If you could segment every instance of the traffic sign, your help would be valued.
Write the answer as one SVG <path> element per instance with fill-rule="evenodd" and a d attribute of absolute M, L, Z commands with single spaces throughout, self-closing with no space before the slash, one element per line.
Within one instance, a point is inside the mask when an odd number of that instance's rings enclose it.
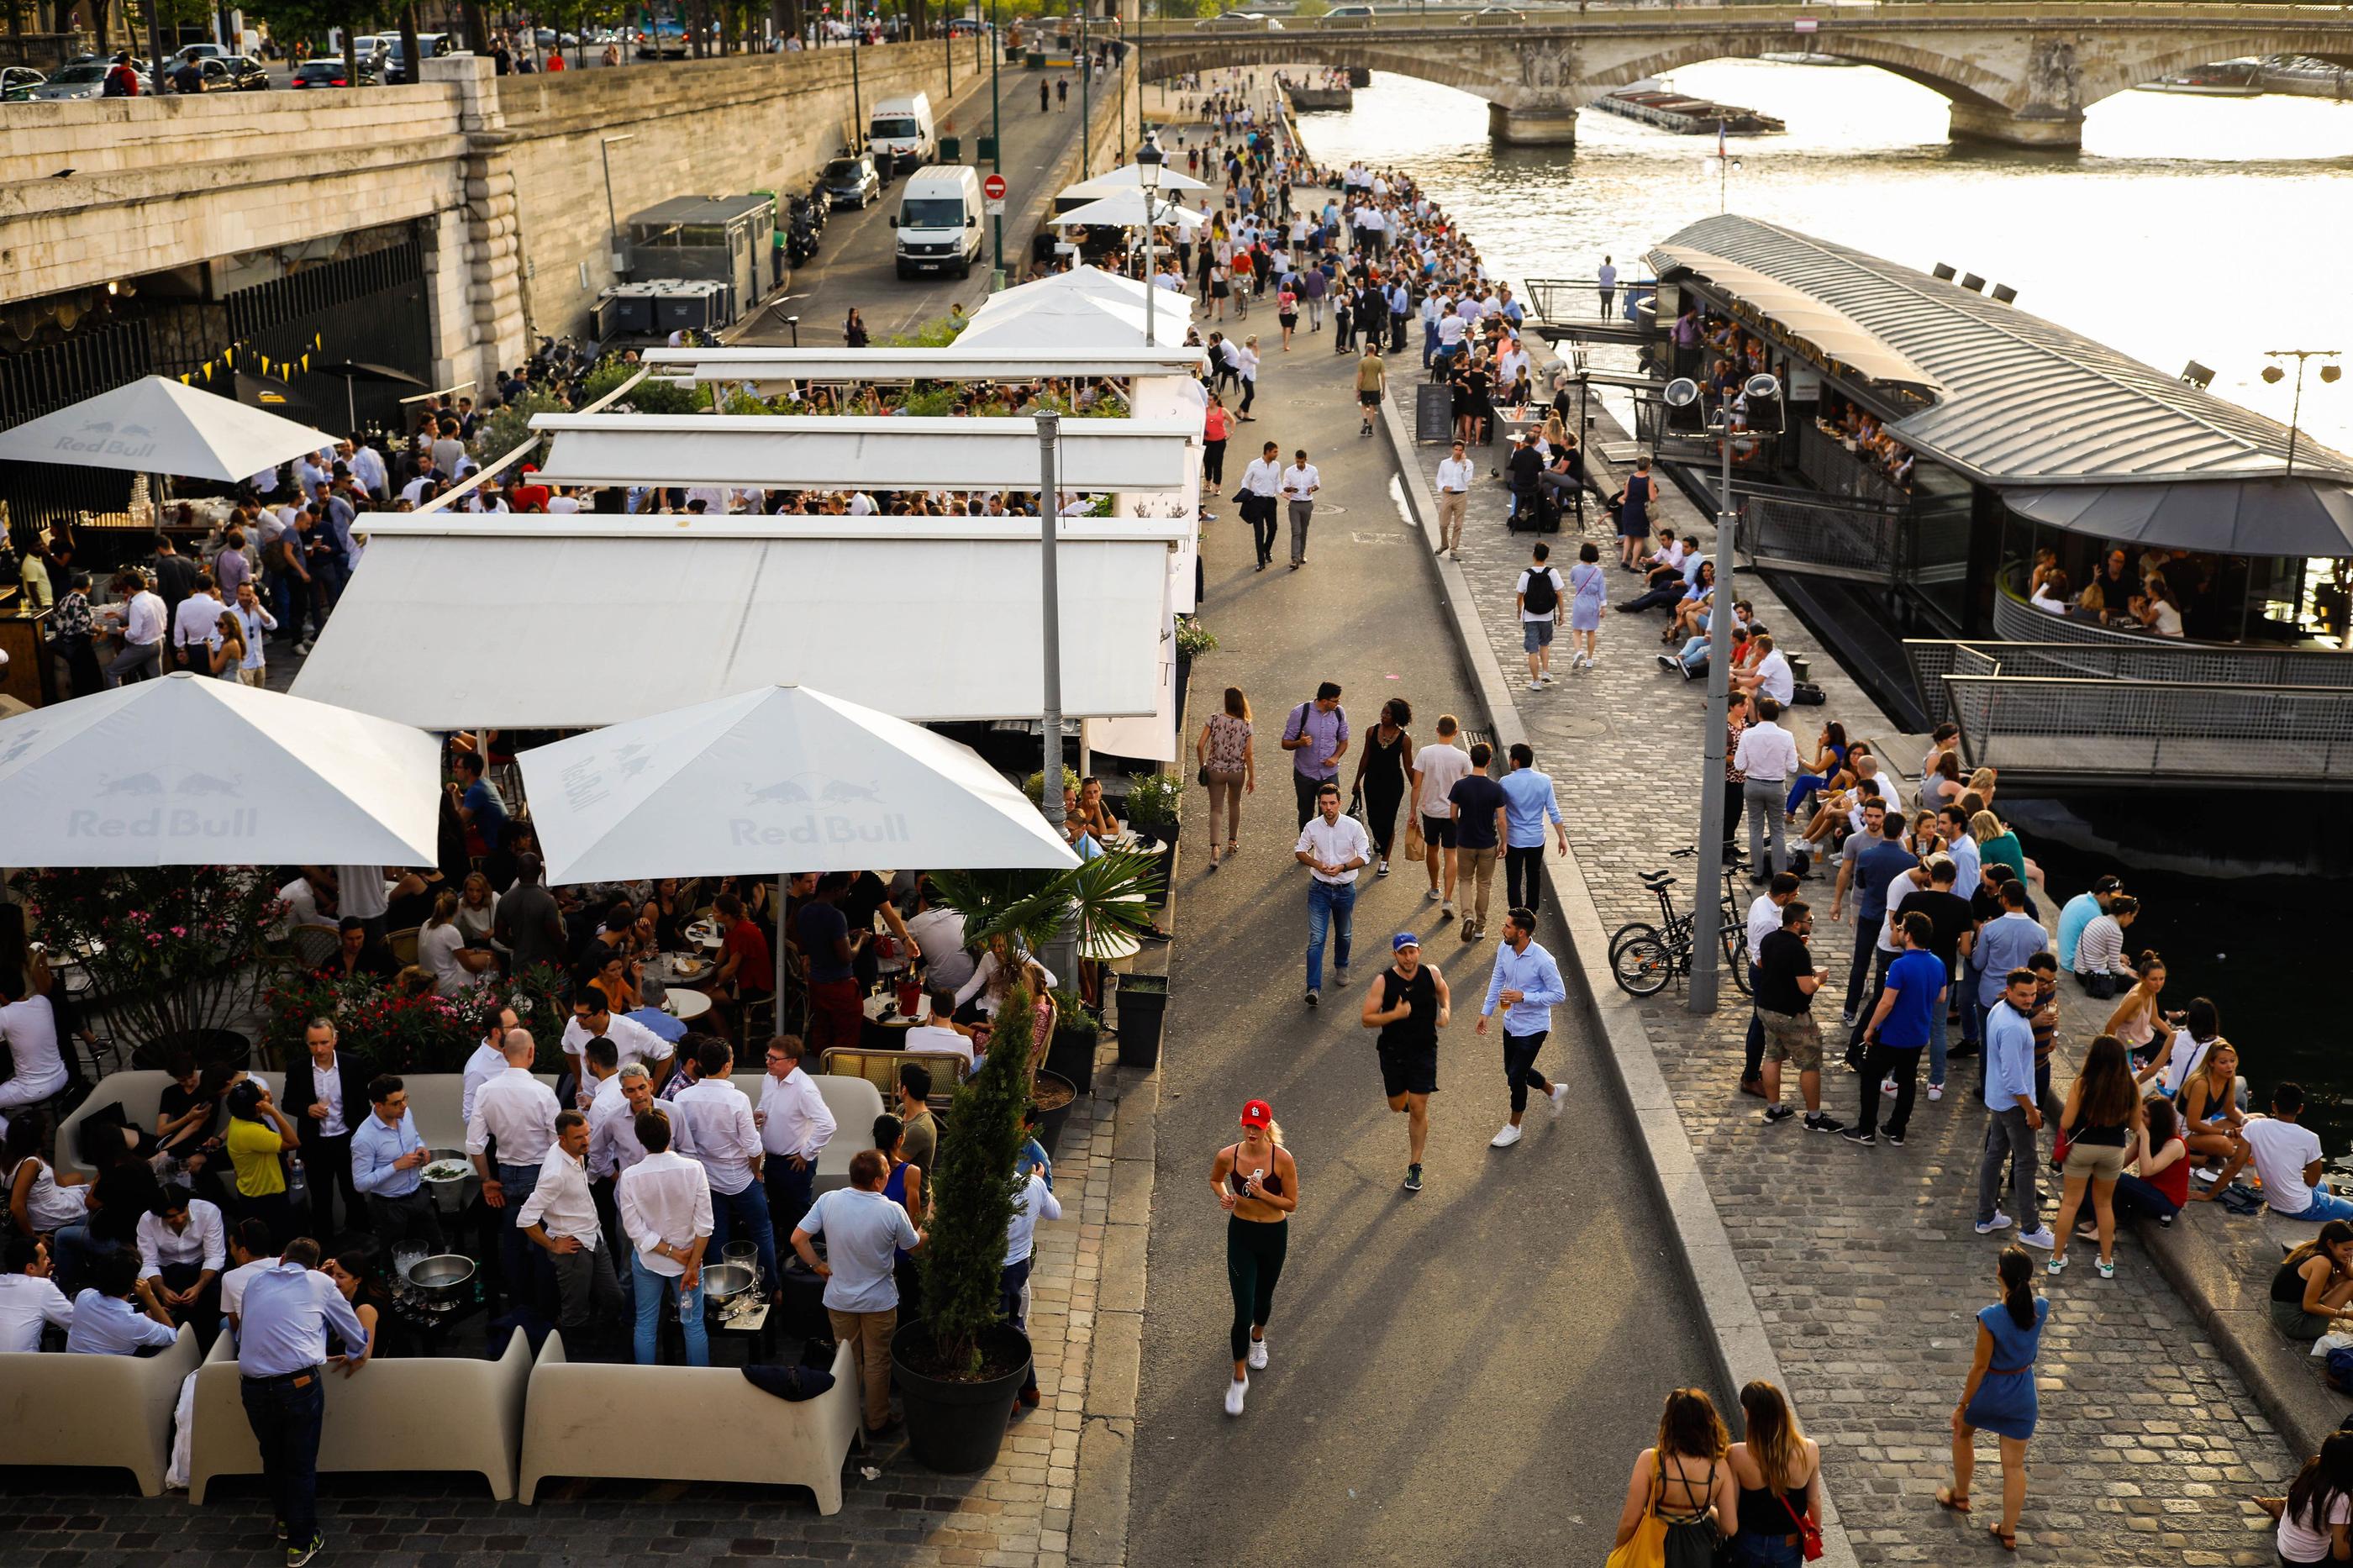
<path fill-rule="evenodd" d="M 1001 201 L 1006 195 L 1008 188 L 1007 182 L 1000 174 L 991 173 L 983 182 L 984 194 L 990 201 Z"/>
<path fill-rule="evenodd" d="M 985 205 L 987 215 L 994 216 L 1001 216 L 1005 209 L 1005 203 L 1001 200 L 988 200 Z"/>

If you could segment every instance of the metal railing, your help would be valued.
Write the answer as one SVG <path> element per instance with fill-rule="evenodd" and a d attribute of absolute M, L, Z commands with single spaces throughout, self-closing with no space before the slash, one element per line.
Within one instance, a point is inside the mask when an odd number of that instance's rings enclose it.
<path fill-rule="evenodd" d="M 2200 682 L 2167 682 L 2019 676 L 2004 668 L 1994 674 L 1947 674 L 1940 677 L 1967 764 L 2049 781 L 2224 784 L 2266 788 L 2353 782 L 2353 691 Z"/>
<path fill-rule="evenodd" d="M 1269 33 L 1327 33 L 1423 34 L 1508 28 L 1536 30 L 1623 23 L 1682 22 L 1697 11 L 1731 22 L 1781 26 L 1826 15 L 1819 5 L 1772 4 L 1669 4 L 1664 0 L 1580 0 L 1574 5 L 1531 4 L 1519 7 L 1520 18 L 1493 14 L 1481 22 L 1463 11 L 1426 13 L 1399 9 L 1367 17 L 1281 17 L 1267 19 L 1157 19 L 1144 21 L 1136 30 L 1142 36 L 1163 38 L 1247 38 Z M 1978 23 L 2057 26 L 2071 23 L 2128 22 L 2139 25 L 2236 25 L 2268 27 L 2353 27 L 2353 18 L 2341 5 L 2152 3 L 2147 0 L 1891 0 L 1878 4 L 1841 4 L 1830 18 L 1839 30 L 1863 30 L 1877 25 Z"/>
<path fill-rule="evenodd" d="M 2042 645 L 2050 648 L 2049 661 L 2067 666 L 2048 673 L 2099 675 L 2113 678 L 2353 689 L 2353 651 L 2271 647 L 2256 643 L 2225 644 L 2165 637 L 2038 610 L 2024 601 L 2005 582 L 1996 592 L 1993 622 L 2007 660 L 2010 648 L 2021 645 Z"/>
<path fill-rule="evenodd" d="M 1846 449 L 1844 446 L 1820 429 L 1810 419 L 1799 421 L 1797 427 L 1799 468 L 1817 487 L 1828 493 L 1903 506 L 1909 503 L 1909 492 L 1885 475 L 1877 467 Z"/>
<path fill-rule="evenodd" d="M 1894 580 L 1905 558 L 1905 510 L 1900 507 L 1804 490 L 1741 483 L 1736 475 L 1733 495 L 1741 513 L 1737 544 L 1750 566 L 1890 582 Z"/>

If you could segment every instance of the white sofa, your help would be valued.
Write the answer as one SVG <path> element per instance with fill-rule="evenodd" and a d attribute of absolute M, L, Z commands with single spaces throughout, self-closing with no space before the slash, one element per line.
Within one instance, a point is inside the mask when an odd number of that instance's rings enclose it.
<path fill-rule="evenodd" d="M 541 1480 L 553 1475 L 787 1484 L 810 1488 L 823 1514 L 836 1514 L 842 1506 L 841 1472 L 859 1430 L 860 1407 L 851 1349 L 839 1346 L 832 1369 L 836 1384 L 816 1399 L 791 1403 L 755 1387 L 739 1369 L 567 1363 L 562 1357 L 560 1336 L 550 1334 L 533 1373 L 526 1409 L 518 1497 L 532 1504 Z M 629 1441 L 615 1441 L 617 1414 L 628 1424 Z"/>
<path fill-rule="evenodd" d="M 173 1080 L 162 1070 L 127 1070 L 108 1075 L 95 1085 L 90 1095 L 61 1125 L 56 1141 L 58 1162 L 63 1168 L 92 1173 L 77 1157 L 74 1131 L 88 1115 L 106 1105 L 121 1104 L 131 1123 L 152 1131 L 156 1122 L 162 1092 Z M 463 1074 L 406 1074 L 402 1078 L 418 1131 L 430 1148 L 455 1149 L 463 1147 L 465 1129 L 459 1115 L 463 1086 Z M 274 1098 L 283 1090 L 283 1074 L 256 1071 L 252 1076 L 268 1084 Z M 554 1089 L 555 1077 L 543 1073 L 535 1076 Z M 364 1108 L 347 1108 L 347 1114 L 365 1115 Z"/>
<path fill-rule="evenodd" d="M 119 1468 L 132 1471 L 144 1496 L 158 1496 L 164 1489 L 179 1390 L 198 1362 L 195 1331 L 183 1325 L 174 1344 L 151 1357 L 32 1352 L 0 1353 L 0 1465 Z"/>
<path fill-rule="evenodd" d="M 532 1363 L 527 1335 L 515 1333 L 499 1362 L 464 1358 L 388 1358 L 371 1362 L 349 1378 L 332 1366 L 324 1374 L 326 1402 L 318 1459 L 319 1472 L 464 1471 L 482 1474 L 498 1501 L 512 1498 Z M 190 1500 L 201 1504 L 213 1477 L 261 1473 L 259 1453 L 243 1406 L 231 1335 L 223 1332 L 197 1376 L 190 1480 Z"/>
<path fill-rule="evenodd" d="M 812 1190 L 815 1194 L 849 1185 L 849 1163 L 857 1152 L 873 1147 L 872 1125 L 885 1109 L 881 1093 L 873 1084 L 861 1078 L 844 1075 L 811 1075 L 836 1122 L 836 1132 L 819 1153 Z"/>

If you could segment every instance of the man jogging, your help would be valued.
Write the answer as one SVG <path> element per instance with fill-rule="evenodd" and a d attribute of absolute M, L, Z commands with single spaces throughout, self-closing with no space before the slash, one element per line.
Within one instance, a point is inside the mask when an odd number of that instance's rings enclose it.
<path fill-rule="evenodd" d="M 1567 1084 L 1552 1085 L 1533 1065 L 1550 1030 L 1550 1008 L 1567 997 L 1556 963 L 1548 952 L 1532 940 L 1535 913 L 1517 905 L 1508 910 L 1487 994 L 1475 1031 L 1484 1037 L 1489 1020 L 1499 1005 L 1504 1006 L 1504 1063 L 1511 1097 L 1510 1120 L 1491 1141 L 1491 1148 L 1507 1148 L 1519 1142 L 1530 1087 L 1548 1096 L 1557 1116 L 1567 1096 Z"/>
<path fill-rule="evenodd" d="M 1379 1030 L 1377 1048 L 1389 1110 L 1409 1115 L 1409 1163 L 1403 1187 L 1409 1194 L 1421 1191 L 1422 1161 L 1428 1129 L 1428 1099 L 1437 1089 L 1437 1032 L 1451 1021 L 1451 995 L 1446 983 L 1436 968 L 1421 964 L 1419 939 L 1409 931 L 1393 937 L 1394 963 L 1367 992 L 1360 1020 L 1365 1028 Z"/>

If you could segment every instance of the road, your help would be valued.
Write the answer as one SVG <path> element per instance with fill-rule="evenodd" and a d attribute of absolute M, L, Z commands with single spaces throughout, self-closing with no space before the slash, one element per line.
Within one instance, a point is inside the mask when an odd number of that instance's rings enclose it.
<path fill-rule="evenodd" d="M 1494 949 L 1431 925 L 1421 867 L 1399 860 L 1391 878 L 1361 877 L 1353 984 L 1326 987 L 1319 1011 L 1303 1006 L 1304 871 L 1291 859 L 1294 819 L 1287 755 L 1275 746 L 1285 714 L 1324 678 L 1339 681 L 1360 742 L 1388 697 L 1409 700 L 1418 740 L 1444 710 L 1481 725 L 1438 615 L 1437 585 L 1396 500 L 1383 448 L 1357 436 L 1345 360 L 1332 354 L 1328 331 L 1280 353 L 1271 310 L 1241 324 L 1267 336 L 1258 422 L 1233 437 L 1227 489 L 1261 439 L 1308 448 L 1324 485 L 1304 571 L 1253 573 L 1247 530 L 1229 505 L 1206 530 L 1208 597 L 1201 619 L 1220 643 L 1193 667 L 1193 730 L 1231 683 L 1254 705 L 1261 785 L 1245 802 L 1241 857 L 1208 876 L 1205 795 L 1187 793 L 1181 917 L 1164 1057 L 1128 1562 L 1163 1565 L 1276 1562 L 1546 1563 L 1601 1561 L 1633 1456 L 1651 1439 L 1662 1393 L 1708 1375 L 1679 1267 L 1628 1141 L 1599 1051 L 1563 1015 L 1538 1066 L 1574 1086 L 1565 1115 L 1535 1106 L 1525 1142 L 1507 1152 L 1486 1147 L 1508 1110 L 1497 1036 L 1472 1033 Z M 1225 1217 L 1207 1186 L 1209 1166 L 1250 1097 L 1270 1100 L 1301 1167 L 1303 1197 L 1270 1330 L 1271 1366 L 1254 1376 L 1244 1417 L 1227 1417 Z M 1455 1018 L 1444 1035 L 1422 1194 L 1404 1194 L 1405 1119 L 1388 1111 L 1361 1001 L 1401 929 L 1416 929 L 1454 989 Z"/>

